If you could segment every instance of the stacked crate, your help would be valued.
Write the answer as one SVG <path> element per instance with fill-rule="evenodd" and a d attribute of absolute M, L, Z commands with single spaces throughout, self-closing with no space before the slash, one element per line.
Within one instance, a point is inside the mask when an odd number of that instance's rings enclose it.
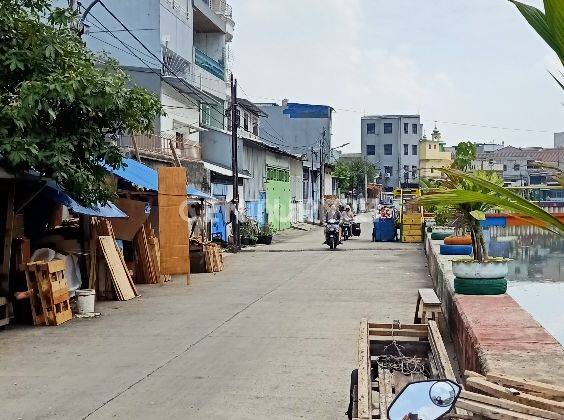
<path fill-rule="evenodd" d="M 422 228 L 423 216 L 419 213 L 404 213 L 402 219 L 402 242 L 409 243 L 422 243 Z"/>
<path fill-rule="evenodd" d="M 35 325 L 59 325 L 72 319 L 72 312 L 70 307 L 68 286 L 65 276 L 65 263 L 61 260 L 55 260 L 48 262 L 39 261 L 27 264 L 26 273 L 28 287 L 30 294 L 32 313 Z"/>

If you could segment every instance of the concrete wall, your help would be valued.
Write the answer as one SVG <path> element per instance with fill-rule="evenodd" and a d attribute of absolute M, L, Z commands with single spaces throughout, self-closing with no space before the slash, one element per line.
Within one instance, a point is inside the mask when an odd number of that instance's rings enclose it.
<path fill-rule="evenodd" d="M 409 168 L 409 183 L 418 183 L 419 153 L 419 141 L 422 136 L 423 126 L 420 122 L 420 116 L 368 116 L 361 119 L 361 140 L 362 154 L 363 158 L 377 166 L 382 174 L 385 175 L 384 168 L 387 166 L 392 168 L 391 177 L 387 178 L 385 185 L 388 187 L 395 187 L 399 186 L 400 178 L 404 183 L 404 167 L 406 164 Z M 392 144 L 392 155 L 384 155 L 384 144 Z M 367 145 L 375 145 L 375 155 L 367 155 Z M 384 124 L 392 123 L 392 133 L 384 133 Z M 367 126 L 372 123 L 376 125 L 374 134 L 368 134 Z M 417 133 L 413 135 L 412 128 L 412 124 L 417 124 Z M 416 178 L 413 180 L 412 173 L 413 166 L 416 168 Z M 408 133 L 404 134 L 404 124 L 408 124 Z M 408 155 L 404 154 L 404 144 L 408 146 Z M 413 154 L 412 146 L 417 146 L 417 153 Z"/>
<path fill-rule="evenodd" d="M 208 130 L 200 133 L 200 143 L 202 156 L 202 160 L 227 168 L 231 168 L 232 159 L 231 154 L 231 133 L 223 130 L 209 128 Z M 243 141 L 239 137 L 238 146 L 238 156 L 239 162 L 243 162 Z"/>
<path fill-rule="evenodd" d="M 174 136 L 176 131 L 187 133 L 188 128 L 184 125 L 189 124 L 193 126 L 199 126 L 200 113 L 198 107 L 188 100 L 174 89 L 168 85 L 163 83 L 161 94 L 161 102 L 165 109 L 167 115 L 161 117 L 161 127 L 160 131 L 163 135 Z M 184 135 L 185 139 L 193 141 L 199 141 L 199 132 L 188 135 Z"/>
<path fill-rule="evenodd" d="M 194 39 L 194 47 L 202 51 L 208 56 L 213 59 L 220 62 L 224 62 L 225 46 L 225 33 L 215 32 L 213 33 L 196 33 Z"/>

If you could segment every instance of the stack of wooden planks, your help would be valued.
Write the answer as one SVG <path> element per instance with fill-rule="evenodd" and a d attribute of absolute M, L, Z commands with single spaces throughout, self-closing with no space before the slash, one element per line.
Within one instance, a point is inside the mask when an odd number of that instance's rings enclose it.
<path fill-rule="evenodd" d="M 122 301 L 135 298 L 138 294 L 133 281 L 132 276 L 125 263 L 123 255 L 116 245 L 115 239 L 111 222 L 105 219 L 92 218 L 91 223 L 90 256 L 90 268 L 89 287 L 96 290 L 97 296 L 109 299 L 115 298 Z"/>
<path fill-rule="evenodd" d="M 70 306 L 68 286 L 65 276 L 65 265 L 63 260 L 54 260 L 49 262 L 43 261 L 28 263 L 26 267 L 26 276 L 28 288 L 30 292 L 32 315 L 34 321 L 34 325 L 59 325 L 73 318 Z"/>
<path fill-rule="evenodd" d="M 564 388 L 549 384 L 492 372 L 484 376 L 472 371 L 465 371 L 466 389 L 461 394 L 456 403 L 457 407 L 482 417 L 496 419 L 564 419 Z"/>
<path fill-rule="evenodd" d="M 190 253 L 191 271 L 194 273 L 210 273 L 219 272 L 224 269 L 223 256 L 219 245 L 214 243 L 205 243 L 198 239 L 192 238 L 190 241 Z"/>
<path fill-rule="evenodd" d="M 133 239 L 133 244 L 137 262 L 137 271 L 136 282 L 146 284 L 163 284 L 166 276 L 162 276 L 160 270 L 160 255 L 159 242 L 151 226 L 150 222 L 146 221 L 141 227 Z"/>

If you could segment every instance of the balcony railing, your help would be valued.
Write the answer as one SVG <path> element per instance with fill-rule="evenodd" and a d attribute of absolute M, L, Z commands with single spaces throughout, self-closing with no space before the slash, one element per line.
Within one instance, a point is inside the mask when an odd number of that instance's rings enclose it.
<path fill-rule="evenodd" d="M 140 154 L 145 157 L 154 158 L 164 158 L 168 161 L 174 157 L 170 145 L 171 139 L 177 155 L 181 160 L 194 161 L 201 161 L 201 149 L 199 143 L 187 140 L 178 140 L 172 136 L 142 135 L 134 135 L 135 143 Z M 120 148 L 133 152 L 135 151 L 135 147 L 132 136 L 128 135 L 119 136 L 117 142 Z"/>
<path fill-rule="evenodd" d="M 232 7 L 228 4 L 226 0 L 209 0 L 209 4 L 211 9 L 217 14 L 224 17 L 231 19 L 232 19 Z"/>
<path fill-rule="evenodd" d="M 225 80 L 225 67 L 223 63 L 213 59 L 199 49 L 195 48 L 195 64 L 222 80 Z"/>

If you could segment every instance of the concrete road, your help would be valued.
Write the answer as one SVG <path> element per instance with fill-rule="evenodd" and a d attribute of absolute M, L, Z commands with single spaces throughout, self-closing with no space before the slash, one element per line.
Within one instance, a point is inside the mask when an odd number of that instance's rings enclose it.
<path fill-rule="evenodd" d="M 5 419 L 265 419 L 343 419 L 348 403 L 349 374 L 356 364 L 358 323 L 363 316 L 375 321 L 412 321 L 417 288 L 432 286 L 420 245 L 370 243 L 371 223 L 363 224 L 363 237 L 351 240 L 332 253 L 322 244 L 322 231 L 318 228 L 306 233 L 300 232 L 285 235 L 285 240 L 258 251 L 227 256 L 222 273 L 193 275 L 189 288 L 180 282 L 159 286 L 140 286 L 141 298 L 132 301 L 100 303 L 96 308 L 104 314 L 98 319 L 77 319 L 58 327 L 21 327 L 0 333 L 0 418 Z"/>

